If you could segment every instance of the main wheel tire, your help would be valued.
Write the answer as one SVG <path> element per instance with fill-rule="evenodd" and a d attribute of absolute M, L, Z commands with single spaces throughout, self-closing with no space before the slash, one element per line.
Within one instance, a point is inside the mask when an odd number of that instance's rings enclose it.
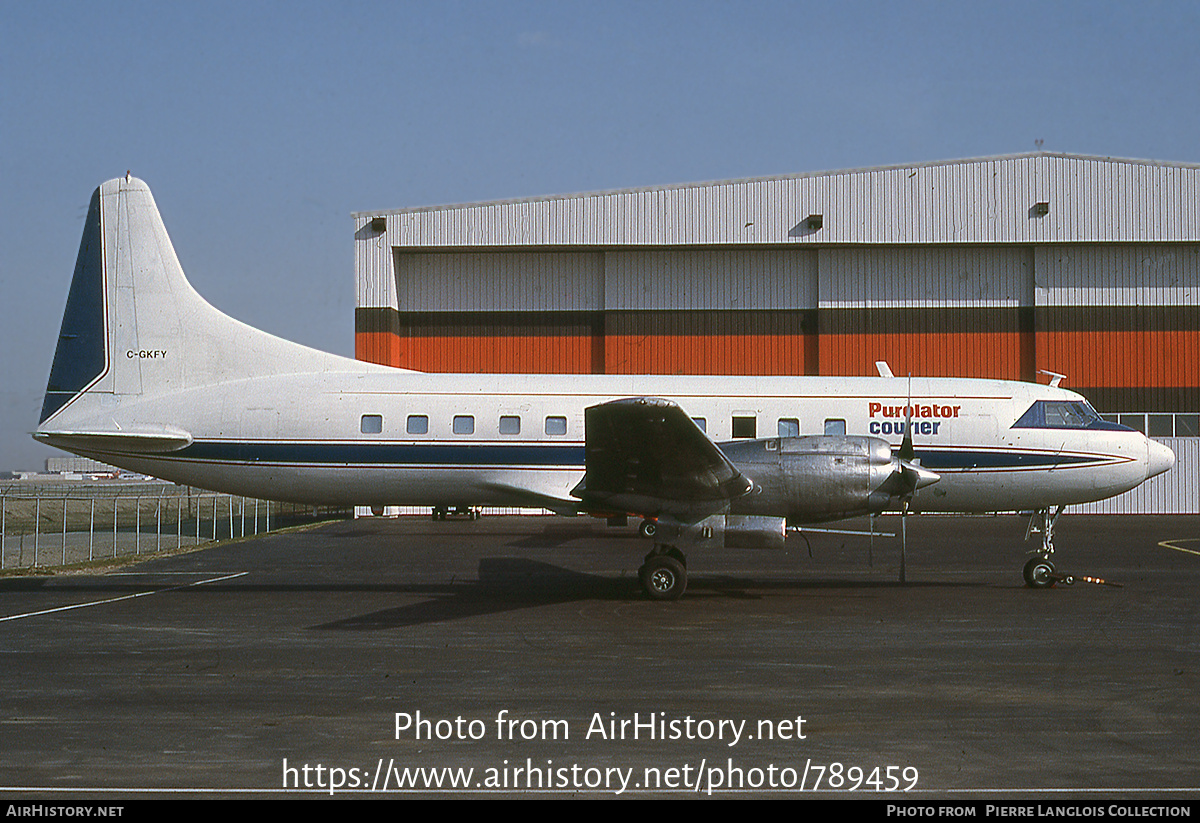
<path fill-rule="evenodd" d="M 1031 588 L 1048 588 L 1054 586 L 1055 582 L 1052 576 L 1055 570 L 1053 563 L 1046 559 L 1039 557 L 1033 557 L 1023 567 L 1023 577 L 1027 586 Z"/>
<path fill-rule="evenodd" d="M 660 555 L 647 560 L 638 572 L 644 589 L 650 599 L 661 601 L 677 600 L 683 595 L 687 585 L 687 573 L 682 563 L 674 557 L 667 555 Z"/>

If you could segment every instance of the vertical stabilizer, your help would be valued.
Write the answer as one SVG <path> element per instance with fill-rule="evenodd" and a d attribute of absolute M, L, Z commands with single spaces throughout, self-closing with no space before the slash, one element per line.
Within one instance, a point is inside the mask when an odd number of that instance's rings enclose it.
<path fill-rule="evenodd" d="M 358 372 L 380 368 L 282 340 L 226 316 L 206 302 L 187 282 L 148 186 L 140 180 L 128 176 L 105 182 L 92 196 L 41 416 L 41 429 L 70 429 L 67 419 L 90 418 L 129 399 L 154 396 L 258 376 L 332 370 Z"/>
<path fill-rule="evenodd" d="M 40 421 L 44 422 L 72 398 L 93 384 L 106 370 L 106 334 L 103 268 L 101 263 L 100 192 L 98 188 L 92 195 L 45 396 Z"/>

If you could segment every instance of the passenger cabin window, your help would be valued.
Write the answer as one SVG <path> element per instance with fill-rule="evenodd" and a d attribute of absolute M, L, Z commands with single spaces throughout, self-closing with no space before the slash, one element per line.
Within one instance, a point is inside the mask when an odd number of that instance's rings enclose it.
<path fill-rule="evenodd" d="M 691 418 L 693 421 L 701 431 L 706 433 L 706 418 L 702 417 Z"/>
<path fill-rule="evenodd" d="M 453 418 L 452 425 L 453 434 L 464 435 L 469 435 L 474 433 L 475 427 L 474 417 L 470 415 L 458 415 Z"/>
<path fill-rule="evenodd" d="M 499 420 L 499 433 L 502 435 L 515 435 L 520 434 L 521 428 L 521 420 L 519 416 L 511 415 L 513 416 L 501 416 Z"/>
<path fill-rule="evenodd" d="M 777 432 L 779 437 L 798 437 L 800 434 L 800 427 L 799 420 L 795 418 L 778 419 L 778 430 Z"/>
<path fill-rule="evenodd" d="M 362 415 L 360 423 L 360 432 L 364 434 L 380 434 L 382 431 L 382 415 Z"/>
<path fill-rule="evenodd" d="M 756 437 L 756 418 L 752 416 L 734 416 L 732 419 L 732 436 L 735 438 L 748 438 L 752 439 Z"/>
<path fill-rule="evenodd" d="M 416 434 L 423 435 L 428 433 L 428 417 L 425 415 L 409 415 L 406 424 L 406 432 L 409 434 Z"/>
<path fill-rule="evenodd" d="M 548 435 L 565 435 L 567 430 L 567 422 L 565 416 L 548 416 L 545 420 L 545 433 Z"/>
<path fill-rule="evenodd" d="M 824 423 L 824 434 L 827 436 L 846 436 L 846 421 L 843 419 L 826 419 Z"/>

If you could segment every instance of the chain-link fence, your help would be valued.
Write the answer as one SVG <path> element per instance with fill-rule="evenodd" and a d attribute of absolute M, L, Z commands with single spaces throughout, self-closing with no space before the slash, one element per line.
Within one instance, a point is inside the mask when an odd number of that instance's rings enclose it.
<path fill-rule="evenodd" d="M 128 486 L 31 485 L 13 484 L 0 488 L 0 569 L 61 565 L 180 549 L 211 541 L 251 536 L 314 519 L 350 514 L 337 510 L 213 493 L 186 487 L 151 484 Z"/>

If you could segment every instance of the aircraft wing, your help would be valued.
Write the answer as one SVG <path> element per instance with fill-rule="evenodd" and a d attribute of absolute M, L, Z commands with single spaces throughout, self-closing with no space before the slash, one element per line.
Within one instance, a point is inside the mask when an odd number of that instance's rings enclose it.
<path fill-rule="evenodd" d="M 730 500 L 748 493 L 753 486 L 677 404 L 664 399 L 640 397 L 612 401 L 585 409 L 585 479 L 572 491 L 590 511 L 626 512 L 653 517 L 667 512 L 677 517 L 704 516 L 720 509 Z"/>
<path fill-rule="evenodd" d="M 569 499 L 543 494 L 511 484 L 490 482 L 481 484 L 483 488 L 509 496 L 511 504 L 534 508 L 543 508 L 561 516 L 576 516 L 580 514 L 580 505 L 578 500 Z"/>

